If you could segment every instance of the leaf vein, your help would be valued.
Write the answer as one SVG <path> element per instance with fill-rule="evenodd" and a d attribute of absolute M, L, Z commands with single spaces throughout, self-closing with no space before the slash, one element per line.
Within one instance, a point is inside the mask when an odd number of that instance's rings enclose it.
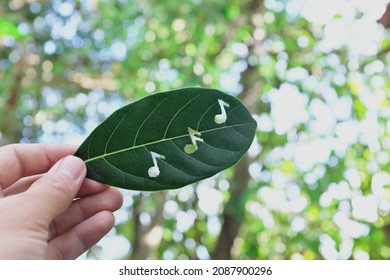
<path fill-rule="evenodd" d="M 124 174 L 128 175 L 132 177 L 138 178 L 142 180 L 146 180 L 154 183 L 157 183 L 147 178 L 138 176 L 124 171 L 116 166 L 110 162 L 105 158 L 102 159 L 109 165 L 112 166 L 112 167 L 120 172 L 122 172 L 122 174 Z M 123 179 L 124 181 L 124 176 Z"/>
<path fill-rule="evenodd" d="M 140 131 L 148 119 L 151 117 L 161 104 L 162 104 L 170 97 L 168 96 L 158 104 L 145 119 L 142 123 L 138 129 L 134 139 L 133 147 L 134 146 L 136 145 L 136 141 L 138 137 L 138 135 Z"/>
<path fill-rule="evenodd" d="M 200 94 L 198 94 L 198 95 L 194 97 L 185 104 L 184 105 L 181 109 L 177 111 L 175 115 L 174 115 L 169 123 L 170 124 L 168 124 L 163 137 L 165 139 L 169 129 L 172 123 L 179 113 L 187 106 L 200 96 L 202 95 Z"/>
<path fill-rule="evenodd" d="M 153 141 L 148 143 L 138 145 L 125 148 L 115 151 L 109 153 L 105 153 L 88 159 L 83 162 L 87 163 L 101 158 L 103 158 L 117 154 L 131 150 L 138 148 L 160 143 L 166 141 L 168 141 L 178 139 L 189 136 L 188 132 L 186 134 L 175 136 L 169 138 L 165 138 L 160 140 Z M 220 127 L 209 129 L 204 131 L 200 131 L 200 133 L 205 133 L 212 132 L 228 128 L 233 128 L 235 127 L 252 125 L 254 124 L 250 122 L 251 123 L 243 123 L 239 124 Z"/>
<path fill-rule="evenodd" d="M 184 174 L 188 177 L 188 176 L 192 178 L 197 178 L 194 176 L 190 176 L 185 172 L 182 170 L 181 170 L 178 168 L 168 163 L 168 162 L 164 160 L 163 159 L 162 164 L 165 164 L 178 171 Z M 145 147 L 144 147 L 148 152 L 149 153 L 151 152 Z M 186 180 L 188 180 L 187 178 Z"/>
<path fill-rule="evenodd" d="M 216 167 L 216 166 L 208 164 L 204 162 L 200 161 L 197 159 L 188 155 L 188 154 L 184 152 L 172 141 L 171 141 L 176 148 L 186 156 L 197 162 L 198 162 L 206 166 L 212 167 Z"/>

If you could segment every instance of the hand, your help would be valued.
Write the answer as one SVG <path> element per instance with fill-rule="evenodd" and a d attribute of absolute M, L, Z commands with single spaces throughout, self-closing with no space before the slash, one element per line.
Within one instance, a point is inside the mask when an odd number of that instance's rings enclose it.
<path fill-rule="evenodd" d="M 119 191 L 102 184 L 85 178 L 86 174 L 86 167 L 82 160 L 71 155 L 75 153 L 76 147 L 64 145 L 18 144 L 5 146 L 0 148 L 0 259 L 72 259 L 76 258 L 100 240 L 114 226 L 114 217 L 112 213 L 122 205 L 122 197 Z"/>

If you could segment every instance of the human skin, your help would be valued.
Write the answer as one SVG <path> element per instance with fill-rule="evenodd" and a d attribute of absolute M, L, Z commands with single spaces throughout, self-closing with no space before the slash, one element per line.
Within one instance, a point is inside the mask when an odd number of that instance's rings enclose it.
<path fill-rule="evenodd" d="M 114 219 L 113 212 L 120 208 L 122 204 L 122 195 L 118 190 L 86 178 L 86 167 L 83 161 L 73 155 L 77 147 L 66 145 L 27 144 L 16 144 L 0 147 L 0 259 L 75 259 L 100 240 L 114 225 Z"/>

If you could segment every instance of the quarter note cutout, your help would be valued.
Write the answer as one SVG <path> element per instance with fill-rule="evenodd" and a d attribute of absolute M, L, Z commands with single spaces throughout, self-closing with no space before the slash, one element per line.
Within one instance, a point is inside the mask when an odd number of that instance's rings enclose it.
<path fill-rule="evenodd" d="M 218 102 L 221 109 L 221 114 L 217 114 L 214 119 L 215 123 L 220 124 L 226 122 L 227 116 L 226 112 L 225 107 L 230 107 L 230 105 L 226 102 L 222 100 L 218 99 Z"/>
<path fill-rule="evenodd" d="M 192 144 L 189 144 L 185 145 L 184 150 L 187 154 L 191 154 L 195 152 L 198 148 L 197 143 L 197 141 L 203 142 L 203 139 L 198 136 L 201 136 L 201 133 L 195 130 L 188 127 L 189 136 L 190 136 Z"/>
<path fill-rule="evenodd" d="M 148 169 L 148 173 L 149 177 L 155 177 L 159 176 L 160 172 L 160 170 L 158 166 L 157 159 L 158 158 L 165 159 L 165 156 L 159 154 L 152 151 L 153 152 L 150 152 L 152 157 L 153 163 L 154 165 Z"/>

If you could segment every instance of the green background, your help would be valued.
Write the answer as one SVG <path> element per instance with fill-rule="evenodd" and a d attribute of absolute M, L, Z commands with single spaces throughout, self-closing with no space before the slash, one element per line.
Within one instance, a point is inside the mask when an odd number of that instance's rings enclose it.
<path fill-rule="evenodd" d="M 126 203 L 117 213 L 115 229 L 81 258 L 123 259 L 390 259 L 390 204 L 389 149 L 390 145 L 389 100 L 389 34 L 375 22 L 385 10 L 385 1 L 361 1 L 271 0 L 160 1 L 154 0 L 128 1 L 58 1 L 13 0 L 0 2 L 0 145 L 22 142 L 61 143 L 81 144 L 91 130 L 117 108 L 154 92 L 190 86 L 216 87 L 240 98 L 258 122 L 256 138 L 248 153 L 237 165 L 211 178 L 179 190 L 150 193 L 123 191 Z"/>

